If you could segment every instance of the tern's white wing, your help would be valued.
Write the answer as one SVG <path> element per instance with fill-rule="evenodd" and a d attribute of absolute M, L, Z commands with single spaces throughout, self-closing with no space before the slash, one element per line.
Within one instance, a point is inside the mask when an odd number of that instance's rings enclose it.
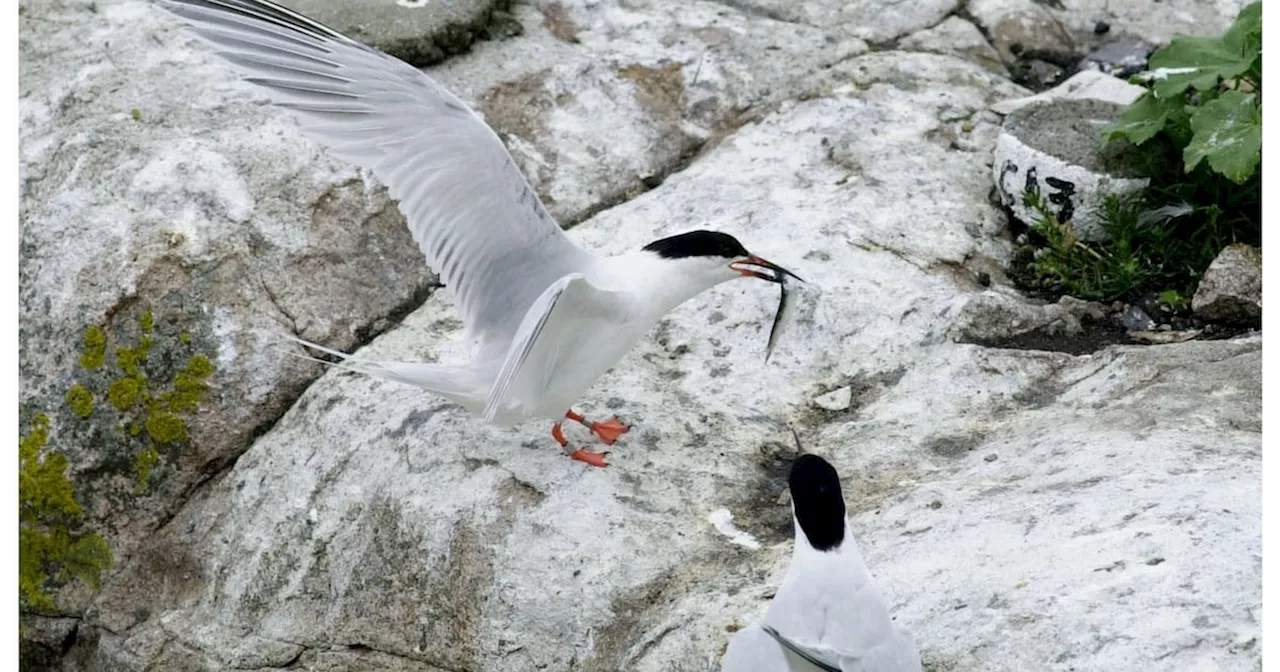
<path fill-rule="evenodd" d="M 754 624 L 735 633 L 731 638 L 727 649 L 721 661 L 720 672 L 842 672 L 837 668 L 815 665 L 794 652 L 786 648 L 772 635 L 759 625 Z"/>
<path fill-rule="evenodd" d="M 535 298 L 556 279 L 585 267 L 589 255 L 566 237 L 535 194 L 494 132 L 462 102 L 414 67 L 267 0 L 160 0 L 159 5 L 189 22 L 195 33 L 245 73 L 247 80 L 266 88 L 275 103 L 295 111 L 305 134 L 329 148 L 335 156 L 373 171 L 399 202 L 412 233 L 429 263 L 453 294 L 470 335 L 504 348 Z"/>
<path fill-rule="evenodd" d="M 543 390 L 549 385 L 552 376 L 564 373 L 556 371 L 556 365 L 566 353 L 565 349 L 574 347 L 574 334 L 581 335 L 599 329 L 601 322 L 620 324 L 626 322 L 628 301 L 620 293 L 596 288 L 581 273 L 573 273 L 559 279 L 538 297 L 522 321 L 490 392 L 484 413 L 486 420 L 492 422 L 511 396 L 513 385 L 519 377 L 526 376 L 534 390 Z"/>
<path fill-rule="evenodd" d="M 920 654 L 909 632 L 894 623 L 887 603 L 866 566 L 852 538 L 846 522 L 845 540 L 838 549 L 824 552 L 816 551 L 799 535 L 791 566 L 766 614 L 766 628 L 780 634 L 793 650 L 843 672 L 919 672 L 921 668 Z"/>

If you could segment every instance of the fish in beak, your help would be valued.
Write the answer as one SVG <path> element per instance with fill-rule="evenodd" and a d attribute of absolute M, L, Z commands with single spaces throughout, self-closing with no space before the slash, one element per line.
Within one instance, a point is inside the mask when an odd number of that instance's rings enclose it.
<path fill-rule="evenodd" d="M 731 263 L 729 267 L 744 276 L 757 278 L 776 283 L 782 283 L 785 277 L 790 277 L 802 282 L 803 280 L 791 272 L 773 263 L 758 256 L 753 255 L 744 260 Z"/>

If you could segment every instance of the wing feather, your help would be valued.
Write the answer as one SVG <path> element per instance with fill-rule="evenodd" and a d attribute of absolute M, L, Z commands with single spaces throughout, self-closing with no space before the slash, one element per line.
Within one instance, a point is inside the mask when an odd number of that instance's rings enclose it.
<path fill-rule="evenodd" d="M 553 338 L 549 341 L 539 338 L 545 334 L 572 334 L 596 325 L 602 320 L 621 322 L 626 320 L 626 301 L 616 292 L 600 289 L 594 286 L 580 272 L 564 276 L 554 283 L 536 300 L 522 321 L 489 394 L 484 411 L 485 419 L 492 422 L 508 399 L 510 390 L 516 381 L 533 375 L 533 386 L 539 389 L 548 382 L 546 378 L 555 374 L 554 365 L 559 359 L 565 339 Z M 533 361 L 539 365 L 531 368 Z"/>
<path fill-rule="evenodd" d="M 496 345 L 510 341 L 534 300 L 555 280 L 585 267 L 591 257 L 567 238 L 529 186 L 496 134 L 463 103 L 416 68 L 267 0 L 160 0 L 159 5 L 188 22 L 196 34 L 241 71 L 247 80 L 266 89 L 273 102 L 295 112 L 304 133 L 329 148 L 334 156 L 371 170 L 399 202 L 413 238 L 454 297 L 470 335 Z"/>

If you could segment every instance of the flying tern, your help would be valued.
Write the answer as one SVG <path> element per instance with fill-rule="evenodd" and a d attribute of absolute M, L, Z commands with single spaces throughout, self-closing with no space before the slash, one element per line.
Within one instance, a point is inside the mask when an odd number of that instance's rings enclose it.
<path fill-rule="evenodd" d="M 746 276 L 781 284 L 794 274 L 754 254 L 728 233 L 700 230 L 660 239 L 630 253 L 604 258 L 572 243 L 542 204 L 496 134 L 471 109 L 420 70 L 268 0 L 159 0 L 159 5 L 184 20 L 194 33 L 239 70 L 245 80 L 264 88 L 274 103 L 294 112 L 304 134 L 328 148 L 334 156 L 371 171 L 399 203 L 415 241 L 452 296 L 474 348 L 470 365 L 365 360 L 296 338 L 302 345 L 339 357 L 336 366 L 419 387 L 454 402 L 502 427 L 530 418 L 554 419 L 552 434 L 562 448 L 569 446 L 560 426 L 566 420 L 582 423 L 609 445 L 629 429 L 615 418 L 591 423 L 570 406 L 666 314 L 681 303 L 722 282 Z M 604 453 L 579 448 L 569 456 L 595 466 L 605 466 Z"/>
<path fill-rule="evenodd" d="M 921 658 L 911 633 L 893 621 L 886 603 L 853 541 L 837 472 L 824 458 L 806 453 L 794 460 L 789 476 L 795 531 L 794 548 L 790 567 L 767 612 L 763 623 L 747 627 L 733 635 L 721 663 L 721 672 L 922 672 Z"/>

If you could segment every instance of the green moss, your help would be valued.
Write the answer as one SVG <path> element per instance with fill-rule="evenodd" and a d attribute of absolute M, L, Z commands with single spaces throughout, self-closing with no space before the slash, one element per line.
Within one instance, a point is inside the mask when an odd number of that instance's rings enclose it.
<path fill-rule="evenodd" d="M 185 344 L 190 343 L 192 339 L 190 332 L 181 332 L 179 336 L 180 341 Z"/>
<path fill-rule="evenodd" d="M 139 453 L 135 459 L 135 463 L 138 473 L 138 483 L 135 489 L 135 494 L 139 494 L 146 489 L 149 482 L 149 478 L 153 470 L 160 463 L 160 453 L 154 445 L 148 445 L 144 450 Z"/>
<path fill-rule="evenodd" d="M 161 409 L 157 407 L 152 409 L 145 422 L 145 428 L 149 437 L 158 444 L 174 443 L 186 441 L 188 437 L 185 422 L 175 414 Z"/>
<path fill-rule="evenodd" d="M 152 310 L 148 309 L 139 317 L 139 325 L 143 334 L 148 334 L 152 333 L 154 326 L 154 318 Z"/>
<path fill-rule="evenodd" d="M 125 377 L 113 381 L 108 390 L 108 400 L 115 409 L 122 412 L 132 409 L 138 401 L 139 397 L 145 386 L 145 380 L 140 377 Z"/>
<path fill-rule="evenodd" d="M 135 121 L 142 121 L 142 114 L 140 110 L 136 108 L 132 108 L 130 112 L 131 118 Z"/>
<path fill-rule="evenodd" d="M 69 389 L 65 395 L 66 401 L 74 414 L 82 418 L 87 418 L 92 414 L 93 408 L 93 398 L 90 392 L 81 384 L 76 384 Z"/>
<path fill-rule="evenodd" d="M 81 366 L 88 370 L 95 370 L 102 367 L 105 361 L 106 343 L 106 337 L 104 332 L 99 326 L 91 326 L 86 329 L 84 337 L 84 348 L 81 355 L 80 362 Z"/>
<path fill-rule="evenodd" d="M 64 454 L 48 451 L 40 455 L 49 438 L 49 421 L 46 415 L 34 417 L 31 432 L 19 439 L 19 595 L 21 608 L 47 613 L 55 611 L 56 603 L 47 590 L 49 580 L 63 582 L 75 578 L 83 580 L 96 590 L 100 587 L 101 573 L 112 564 L 111 550 L 105 539 L 96 532 L 77 534 L 71 531 L 83 519 L 83 512 L 75 497 L 74 487 L 64 474 L 68 464 Z"/>

